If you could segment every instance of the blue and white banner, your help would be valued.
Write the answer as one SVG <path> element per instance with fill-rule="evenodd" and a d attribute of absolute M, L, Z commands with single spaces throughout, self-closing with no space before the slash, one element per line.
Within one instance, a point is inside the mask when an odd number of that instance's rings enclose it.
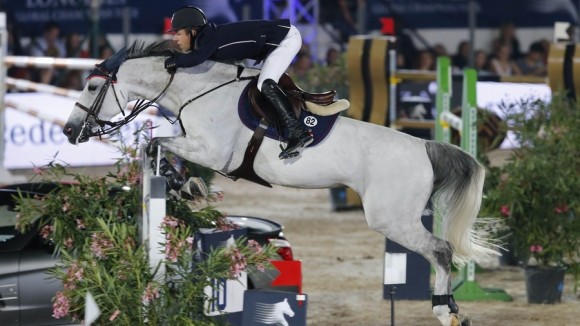
<path fill-rule="evenodd" d="M 89 142 L 77 145 L 71 145 L 66 138 L 61 126 L 49 121 L 59 121 L 61 124 L 65 122 L 72 111 L 76 100 L 61 96 L 43 93 L 7 93 L 5 99 L 7 103 L 13 103 L 25 109 L 32 109 L 44 117 L 50 120 L 46 121 L 40 118 L 15 109 L 7 105 L 4 115 L 5 127 L 4 137 L 5 145 L 4 167 L 8 169 L 30 169 L 43 166 L 53 161 L 61 164 L 75 167 L 113 165 L 122 155 L 117 143 L 99 141 L 97 137 L 90 138 Z M 153 129 L 152 136 L 172 136 L 180 133 L 178 124 L 170 124 L 163 116 L 142 113 L 128 125 L 122 128 L 121 133 L 126 144 L 131 145 L 134 140 L 133 133 L 141 129 L 148 120 L 157 128 Z"/>

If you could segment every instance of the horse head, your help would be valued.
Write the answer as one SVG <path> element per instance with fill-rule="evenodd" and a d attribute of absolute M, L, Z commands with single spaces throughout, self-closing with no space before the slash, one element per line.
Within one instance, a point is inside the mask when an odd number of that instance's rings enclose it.
<path fill-rule="evenodd" d="M 152 56 L 167 56 L 177 49 L 172 41 L 163 41 L 144 46 L 143 42 L 136 42 L 128 48 L 123 48 L 107 59 L 97 65 L 87 78 L 87 82 L 77 102 L 63 129 L 70 143 L 75 144 L 85 142 L 91 137 L 110 133 L 130 121 L 140 112 L 150 104 L 142 104 L 134 108 L 129 115 L 124 117 L 121 121 L 111 122 L 111 119 L 119 114 L 124 114 L 124 108 L 131 99 L 131 95 L 126 82 L 126 72 L 122 68 L 124 63 L 130 59 Z M 163 69 L 159 59 L 160 65 L 159 69 Z"/>

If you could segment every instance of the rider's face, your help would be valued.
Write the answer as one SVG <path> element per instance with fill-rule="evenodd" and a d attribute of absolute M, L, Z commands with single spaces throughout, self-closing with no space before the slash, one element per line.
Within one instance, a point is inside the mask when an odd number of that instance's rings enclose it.
<path fill-rule="evenodd" d="M 187 52 L 191 50 L 191 36 L 188 30 L 186 29 L 181 29 L 175 32 L 173 39 L 179 46 L 183 52 Z M 192 34 L 195 36 L 196 31 L 192 29 Z"/>

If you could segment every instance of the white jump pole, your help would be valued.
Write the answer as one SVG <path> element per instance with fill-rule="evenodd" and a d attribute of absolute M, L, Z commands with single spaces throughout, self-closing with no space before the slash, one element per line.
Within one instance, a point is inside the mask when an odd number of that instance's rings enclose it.
<path fill-rule="evenodd" d="M 50 85 L 33 82 L 28 80 L 11 78 L 12 77 L 7 77 L 5 82 L 8 87 L 24 91 L 28 91 L 39 92 L 57 95 L 75 99 L 75 100 L 79 98 L 81 94 L 81 91 L 67 89 Z"/>
<path fill-rule="evenodd" d="M 65 58 L 43 57 L 17 56 L 7 56 L 3 59 L 3 63 L 7 66 L 11 66 L 33 68 L 51 68 L 75 70 L 86 70 L 94 68 L 95 65 L 101 63 L 103 60 L 96 59 L 74 58 Z"/>
<path fill-rule="evenodd" d="M 161 227 L 162 222 L 166 215 L 166 181 L 165 177 L 159 175 L 159 171 L 152 171 L 149 158 L 146 153 L 145 146 L 141 147 L 142 174 L 142 192 L 143 207 L 142 218 L 139 220 L 141 232 L 141 239 L 146 248 L 148 254 L 149 264 L 152 273 L 157 268 L 157 272 L 155 276 L 158 281 L 165 281 L 165 262 L 164 247 L 160 244 L 166 241 L 162 232 Z M 156 166 L 159 167 L 159 161 Z"/>
<path fill-rule="evenodd" d="M 5 149 L 5 141 L 4 137 L 5 129 L 5 106 L 4 95 L 6 92 L 6 87 L 5 83 L 6 77 L 6 67 L 3 62 L 7 53 L 7 41 L 8 35 L 6 21 L 6 12 L 0 12 L 0 184 L 8 184 L 22 182 L 27 179 L 23 176 L 17 176 L 13 175 L 4 167 Z"/>

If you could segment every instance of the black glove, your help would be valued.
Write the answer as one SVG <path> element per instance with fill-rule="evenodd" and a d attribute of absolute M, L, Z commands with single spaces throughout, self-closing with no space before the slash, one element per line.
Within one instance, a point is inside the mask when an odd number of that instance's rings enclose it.
<path fill-rule="evenodd" d="M 171 74 L 175 73 L 176 69 L 177 69 L 175 59 L 173 56 L 166 59 L 165 62 L 164 66 L 167 71 Z"/>

